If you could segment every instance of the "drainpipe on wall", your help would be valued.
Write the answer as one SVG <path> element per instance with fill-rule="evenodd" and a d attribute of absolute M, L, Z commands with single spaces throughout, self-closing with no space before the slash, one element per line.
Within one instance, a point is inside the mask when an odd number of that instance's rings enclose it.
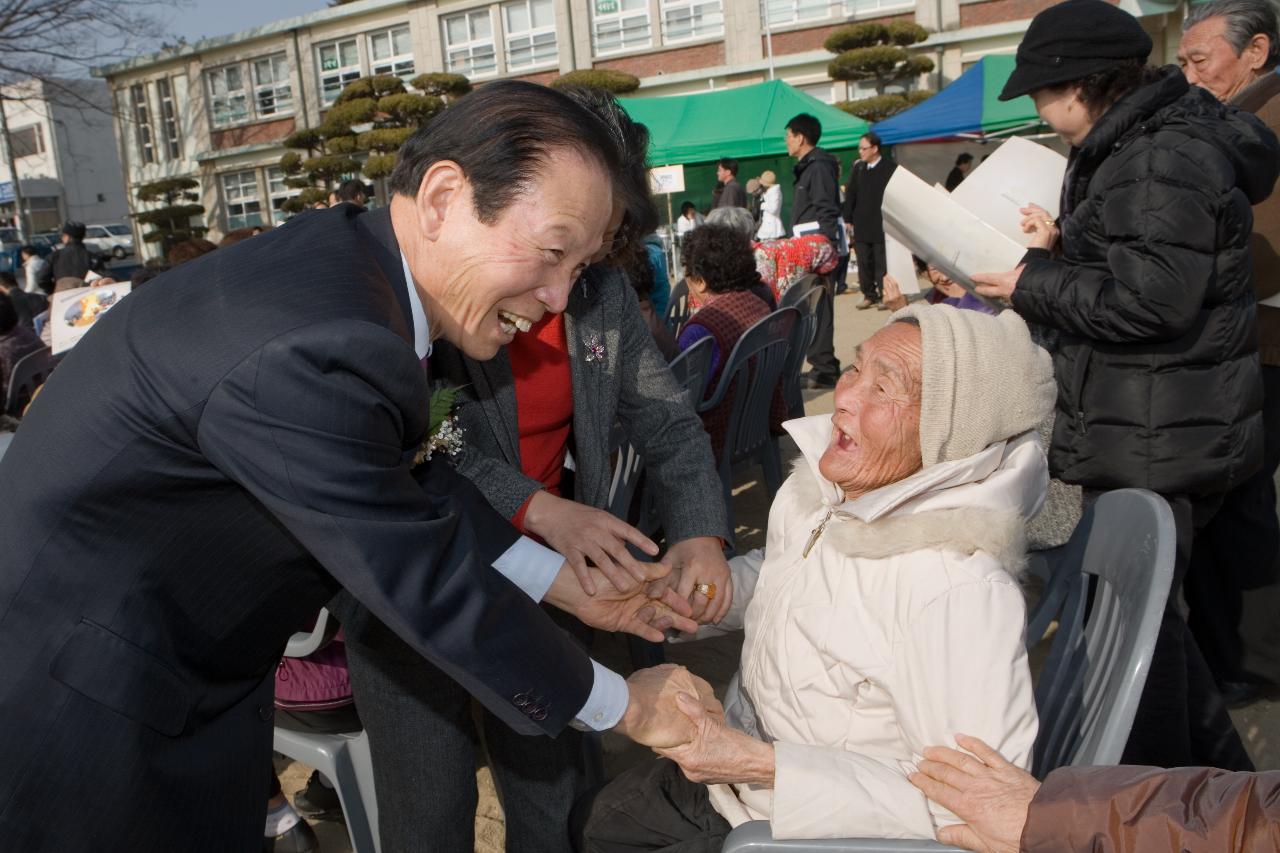
<path fill-rule="evenodd" d="M 569 35 L 569 44 L 570 64 L 571 70 L 578 70 L 578 65 L 576 59 L 576 36 L 574 30 L 572 4 L 572 0 L 564 0 L 563 8 L 565 13 L 567 28 Z"/>
<path fill-rule="evenodd" d="M 310 128 L 305 92 L 306 87 L 303 80 L 302 58 L 300 52 L 298 41 L 298 31 L 296 27 L 290 30 L 294 53 L 294 64 L 297 69 L 299 83 L 298 90 L 298 95 L 300 108 L 299 112 L 302 120 L 302 128 Z"/>

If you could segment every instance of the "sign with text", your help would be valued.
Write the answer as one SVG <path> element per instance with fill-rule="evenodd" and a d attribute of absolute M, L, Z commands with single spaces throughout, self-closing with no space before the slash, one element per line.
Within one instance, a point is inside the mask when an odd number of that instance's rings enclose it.
<path fill-rule="evenodd" d="M 619 12 L 619 0 L 596 0 L 596 13 L 602 15 L 613 14 Z"/>
<path fill-rule="evenodd" d="M 72 348 L 89 330 L 97 320 L 131 291 L 131 284 L 126 282 L 93 287 L 77 288 L 55 293 L 51 300 L 48 321 L 51 325 L 51 350 L 55 356 Z"/>
<path fill-rule="evenodd" d="M 656 167 L 649 170 L 651 189 L 654 194 L 671 194 L 685 191 L 684 170 L 682 165 Z"/>

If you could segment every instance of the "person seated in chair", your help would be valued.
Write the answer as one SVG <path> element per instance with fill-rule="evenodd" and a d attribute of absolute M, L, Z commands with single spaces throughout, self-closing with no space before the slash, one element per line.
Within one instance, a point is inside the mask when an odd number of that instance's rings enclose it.
<path fill-rule="evenodd" d="M 1010 311 L 998 316 L 922 304 L 910 307 L 861 345 L 835 388 L 835 414 L 797 419 L 785 424 L 803 456 L 771 506 L 765 550 L 732 559 L 735 602 L 720 627 L 744 625 L 745 636 L 738 678 L 730 686 L 722 714 L 678 697 L 696 732 L 692 740 L 624 773 L 579 807 L 575 819 L 583 849 L 597 853 L 644 850 L 719 850 L 731 826 L 767 818 L 774 838 L 870 837 L 929 838 L 958 819 L 914 788 L 908 778 L 927 745 L 953 744 L 956 731 L 980 737 L 1024 769 L 1029 766 L 1038 721 L 1024 643 L 1026 607 L 1016 577 L 1024 556 L 1024 525 L 1043 500 L 1049 472 L 1035 425 L 1047 415 L 1056 395 L 1049 355 L 1033 343 L 1025 323 Z"/>
<path fill-rule="evenodd" d="M 770 313 L 771 307 L 765 299 L 768 293 L 757 274 L 749 238 L 744 234 L 727 226 L 709 222 L 687 237 L 682 258 L 691 303 L 697 309 L 683 327 L 677 343 L 682 351 L 708 336 L 713 340 L 710 374 L 707 385 L 707 397 L 712 395 L 735 344 L 750 327 Z M 720 403 L 702 414 L 703 422 L 711 440 L 714 459 L 720 460 L 734 400 L 728 394 Z M 785 417 L 785 405 L 779 392 L 771 416 L 771 426 L 780 424 Z"/>

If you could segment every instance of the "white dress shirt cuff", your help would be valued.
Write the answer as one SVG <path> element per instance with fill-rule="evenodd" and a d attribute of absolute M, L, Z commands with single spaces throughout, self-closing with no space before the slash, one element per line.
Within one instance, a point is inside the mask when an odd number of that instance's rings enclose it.
<path fill-rule="evenodd" d="M 493 562 L 492 567 L 517 586 L 532 599 L 539 602 L 543 599 L 565 562 L 561 555 L 523 535 L 505 552 Z"/>
<path fill-rule="evenodd" d="M 592 659 L 594 674 L 593 686 L 585 704 L 571 723 L 572 727 L 581 731 L 602 731 L 613 728 L 620 721 L 626 710 L 629 702 L 629 690 L 625 679 Z"/>

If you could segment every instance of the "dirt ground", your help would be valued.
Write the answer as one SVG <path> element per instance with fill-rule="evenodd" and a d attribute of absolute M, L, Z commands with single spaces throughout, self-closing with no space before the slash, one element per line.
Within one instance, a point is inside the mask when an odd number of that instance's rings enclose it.
<path fill-rule="evenodd" d="M 681 664 L 710 681 L 720 695 L 738 667 L 741 634 L 669 646 L 666 659 Z M 1233 713 L 1233 717 L 1259 770 L 1280 769 L 1280 700 L 1259 702 L 1244 710 Z M 758 470 L 749 468 L 741 473 L 734 489 L 734 506 L 740 552 L 763 546 L 769 501 Z M 859 311 L 854 308 L 860 297 L 853 291 L 836 299 L 836 355 L 846 364 L 855 346 L 875 332 L 885 321 L 888 314 L 874 310 Z M 481 766 L 476 775 L 480 801 L 476 822 L 476 853 L 501 853 L 505 847 L 501 808 L 488 768 Z M 607 734 L 604 739 L 606 773 L 611 776 L 646 756 L 649 752 L 619 736 Z M 332 821 L 313 822 L 324 853 L 349 853 L 350 847 L 343 823 Z M 603 637 L 593 652 L 602 663 L 619 671 L 629 671 L 630 663 L 624 643 L 614 637 Z M 282 783 L 287 795 L 304 786 L 309 769 L 293 762 L 283 766 Z M 810 415 L 832 411 L 831 392 L 806 391 L 806 410 Z M 787 439 L 783 447 L 785 467 L 797 452 Z"/>

